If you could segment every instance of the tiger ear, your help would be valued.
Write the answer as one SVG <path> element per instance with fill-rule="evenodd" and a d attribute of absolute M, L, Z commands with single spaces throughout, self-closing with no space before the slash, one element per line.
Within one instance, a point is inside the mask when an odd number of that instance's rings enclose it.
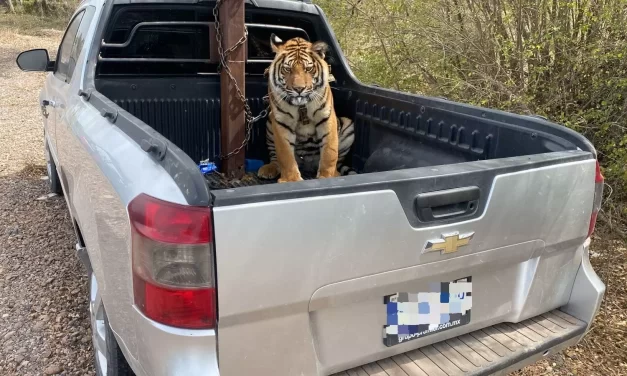
<path fill-rule="evenodd" d="M 311 50 L 316 53 L 323 59 L 324 59 L 328 50 L 328 46 L 325 42 L 321 41 L 316 42 L 311 45 Z"/>
<path fill-rule="evenodd" d="M 281 51 L 284 43 L 280 38 L 273 33 L 272 33 L 270 37 L 270 39 L 271 47 L 273 52 L 277 53 Z"/>

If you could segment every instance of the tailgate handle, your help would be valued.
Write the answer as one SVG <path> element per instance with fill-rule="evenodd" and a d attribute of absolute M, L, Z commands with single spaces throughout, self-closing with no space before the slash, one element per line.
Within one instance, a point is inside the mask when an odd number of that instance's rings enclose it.
<path fill-rule="evenodd" d="M 480 190 L 478 186 L 467 187 L 421 193 L 416 196 L 415 203 L 415 209 L 420 220 L 424 222 L 439 220 L 471 215 L 475 213 L 478 209 L 478 203 L 480 196 Z"/>

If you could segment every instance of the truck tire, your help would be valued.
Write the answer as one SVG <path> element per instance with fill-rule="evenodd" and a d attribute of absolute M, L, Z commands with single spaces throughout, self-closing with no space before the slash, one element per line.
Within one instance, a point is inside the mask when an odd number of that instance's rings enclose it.
<path fill-rule="evenodd" d="M 125 376 L 134 374 L 123 354 L 110 327 L 94 274 L 91 272 L 89 278 L 89 290 L 90 296 L 89 303 L 91 327 L 92 327 L 92 339 L 95 356 L 95 368 L 97 376 Z"/>
<path fill-rule="evenodd" d="M 51 155 L 48 143 L 49 142 L 45 141 L 45 149 L 46 165 L 48 177 L 49 189 L 51 193 L 59 194 L 59 195 L 63 193 L 61 184 L 59 176 L 56 169 L 56 165 Z"/>

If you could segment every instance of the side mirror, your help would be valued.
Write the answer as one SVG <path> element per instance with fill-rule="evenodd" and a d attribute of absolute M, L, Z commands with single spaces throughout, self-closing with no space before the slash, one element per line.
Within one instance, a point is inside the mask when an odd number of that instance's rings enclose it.
<path fill-rule="evenodd" d="M 38 71 L 43 72 L 48 71 L 52 71 L 54 67 L 54 61 L 50 61 L 48 53 L 46 49 L 34 49 L 32 50 L 24 51 L 17 56 L 16 62 L 19 68 L 23 71 Z"/>

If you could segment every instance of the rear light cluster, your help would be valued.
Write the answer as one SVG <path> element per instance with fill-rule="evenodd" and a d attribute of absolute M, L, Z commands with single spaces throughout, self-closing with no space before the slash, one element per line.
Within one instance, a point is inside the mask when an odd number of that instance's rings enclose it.
<path fill-rule="evenodd" d="M 213 271 L 213 259 L 212 218 L 210 209 L 180 205 L 160 200 L 141 193 L 128 206 L 132 232 L 132 261 L 134 296 L 134 302 L 141 312 L 151 319 L 169 326 L 194 329 L 206 329 L 215 327 L 216 317 L 216 302 Z"/>
<path fill-rule="evenodd" d="M 601 208 L 603 192 L 604 182 L 604 178 L 601 172 L 599 163 L 597 160 L 596 164 L 595 185 L 594 202 L 589 226 L 588 237 L 590 237 L 594 232 L 598 214 Z"/>

